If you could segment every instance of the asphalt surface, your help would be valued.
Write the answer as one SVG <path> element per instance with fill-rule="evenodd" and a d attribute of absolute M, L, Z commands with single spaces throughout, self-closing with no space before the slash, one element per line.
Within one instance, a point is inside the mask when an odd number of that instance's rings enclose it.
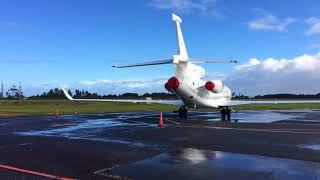
<path fill-rule="evenodd" d="M 173 112 L 163 112 L 165 127 L 161 129 L 157 126 L 160 112 L 117 113 L 52 117 L 28 117 L 6 118 L 0 119 L 0 179 L 48 179 L 38 175 L 2 168 L 1 165 L 57 176 L 57 180 L 62 177 L 80 179 L 220 179 L 320 179 L 320 111 L 294 110 L 296 111 L 244 111 L 232 117 L 239 122 L 218 122 L 219 114 L 207 112 L 191 112 L 189 120 L 179 120 Z"/>

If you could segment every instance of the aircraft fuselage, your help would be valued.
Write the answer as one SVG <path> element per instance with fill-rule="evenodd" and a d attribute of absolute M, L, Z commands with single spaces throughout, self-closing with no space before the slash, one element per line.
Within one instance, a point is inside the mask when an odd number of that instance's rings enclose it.
<path fill-rule="evenodd" d="M 194 64 L 188 61 L 180 61 L 176 66 L 176 74 L 175 78 L 177 78 L 179 84 L 177 88 L 172 90 L 171 92 L 175 93 L 183 102 L 187 107 L 192 108 L 219 108 L 218 104 L 221 104 L 221 102 L 231 99 L 231 92 L 228 87 L 223 85 L 223 88 L 221 92 L 216 92 L 206 89 L 205 84 L 207 82 L 201 79 L 205 74 L 205 70 L 201 67 Z"/>

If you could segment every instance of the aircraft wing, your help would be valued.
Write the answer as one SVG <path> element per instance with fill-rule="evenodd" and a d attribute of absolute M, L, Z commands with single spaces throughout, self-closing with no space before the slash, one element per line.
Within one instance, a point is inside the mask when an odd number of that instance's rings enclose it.
<path fill-rule="evenodd" d="M 63 87 L 62 89 L 65 95 L 69 100 L 74 101 L 86 101 L 103 102 L 119 102 L 136 103 L 156 103 L 160 104 L 177 105 L 183 105 L 183 102 L 180 100 L 142 100 L 136 99 L 138 100 L 132 99 L 75 99 L 69 94 L 68 93 Z"/>
<path fill-rule="evenodd" d="M 225 101 L 219 102 L 219 106 L 229 106 L 240 105 L 257 104 L 280 104 L 297 103 L 320 103 L 320 100 L 264 100 L 266 101 L 262 100 L 253 101 L 255 100 L 249 101 L 243 100 L 228 100 L 230 101 Z"/>

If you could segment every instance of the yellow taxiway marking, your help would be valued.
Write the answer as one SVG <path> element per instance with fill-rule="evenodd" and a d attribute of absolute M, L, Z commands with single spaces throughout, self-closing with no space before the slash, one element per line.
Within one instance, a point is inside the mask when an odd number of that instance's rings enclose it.
<path fill-rule="evenodd" d="M 98 170 L 93 173 L 96 175 L 103 176 L 111 179 L 118 180 L 131 180 L 131 179 L 126 177 L 122 177 L 118 175 L 114 175 L 108 174 L 108 171 L 113 171 L 111 170 L 115 169 L 119 167 L 119 165 L 115 165 L 109 168 L 105 168 Z"/>

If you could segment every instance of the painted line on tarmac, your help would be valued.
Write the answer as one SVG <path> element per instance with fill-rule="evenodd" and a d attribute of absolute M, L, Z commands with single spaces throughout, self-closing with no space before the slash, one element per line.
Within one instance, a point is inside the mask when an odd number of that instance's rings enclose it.
<path fill-rule="evenodd" d="M 72 126 L 77 125 L 80 123 L 54 123 L 50 126 L 53 127 L 61 127 Z"/>
<path fill-rule="evenodd" d="M 44 177 L 52 179 L 63 180 L 75 180 L 77 179 L 62 177 L 57 176 L 44 173 L 28 170 L 14 167 L 1 164 L 0 163 L 0 168 L 6 169 L 10 170 L 24 173 Z"/>
<path fill-rule="evenodd" d="M 202 128 L 215 129 L 228 130 L 245 131 L 263 132 L 278 133 L 285 133 L 302 134 L 311 134 L 320 135 L 320 132 L 315 132 L 297 131 L 292 131 L 284 129 L 277 130 L 261 129 L 257 129 L 243 128 L 239 128 L 221 127 L 215 127 L 195 125 L 187 125 L 182 127 L 197 128 Z"/>
<path fill-rule="evenodd" d="M 309 126 L 320 126 L 320 123 L 316 123 L 310 124 L 312 123 L 300 123 L 298 120 L 297 123 L 287 122 L 276 122 L 272 124 L 277 124 L 282 125 L 283 124 L 290 125 L 294 125 Z"/>
<path fill-rule="evenodd" d="M 150 125 L 151 124 L 156 125 L 156 123 L 147 123 L 139 121 L 124 119 L 120 119 L 122 120 L 130 122 L 132 122 L 145 125 Z M 171 122 L 171 123 L 179 125 L 183 125 L 180 123 L 172 120 L 166 119 L 162 119 L 165 121 Z"/>
<path fill-rule="evenodd" d="M 183 124 L 172 120 L 166 119 L 163 120 L 166 121 L 179 125 Z"/>
<path fill-rule="evenodd" d="M 120 119 L 121 121 L 125 121 L 132 122 L 138 124 L 145 125 L 149 125 L 152 123 L 147 123 L 139 121 L 132 120 L 126 119 Z"/>

